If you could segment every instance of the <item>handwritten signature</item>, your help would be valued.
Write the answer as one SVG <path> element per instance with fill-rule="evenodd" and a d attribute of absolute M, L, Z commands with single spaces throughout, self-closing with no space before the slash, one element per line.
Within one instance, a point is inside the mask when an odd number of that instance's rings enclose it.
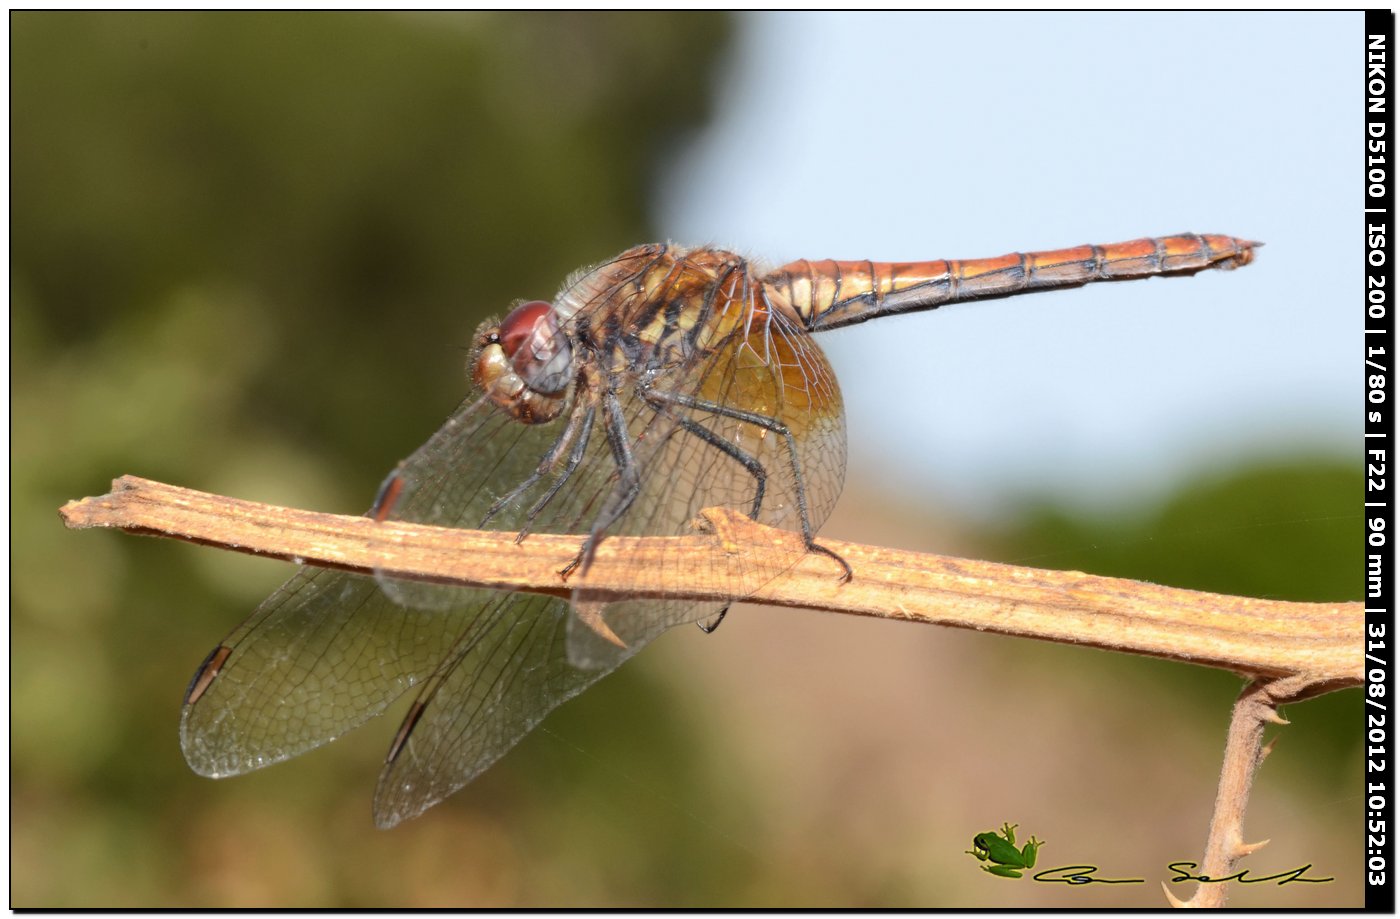
<path fill-rule="evenodd" d="M 1294 869 L 1267 876 L 1250 877 L 1247 869 L 1219 879 L 1191 873 L 1190 869 L 1199 868 L 1198 863 L 1185 861 L 1170 863 L 1167 867 L 1176 874 L 1170 879 L 1172 883 L 1194 881 L 1202 883 L 1220 883 L 1232 881 L 1248 884 L 1275 882 L 1280 886 L 1291 883 L 1327 883 L 1336 880 L 1331 877 L 1324 878 L 1304 877 L 1305 872 L 1314 867 L 1310 863 Z M 1117 884 L 1146 883 L 1143 878 L 1106 878 L 1097 876 L 1098 867 L 1091 865 L 1069 865 L 1039 871 L 1032 876 L 1033 880 L 1046 883 L 1061 883 L 1073 886 L 1091 884 Z"/>

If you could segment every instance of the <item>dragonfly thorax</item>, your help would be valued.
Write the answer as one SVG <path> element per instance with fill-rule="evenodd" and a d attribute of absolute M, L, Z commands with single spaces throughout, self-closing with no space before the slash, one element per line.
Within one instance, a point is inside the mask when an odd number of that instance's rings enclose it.
<path fill-rule="evenodd" d="M 561 333 L 553 305 L 544 301 L 530 301 L 517 307 L 497 325 L 487 323 L 477 335 L 478 348 L 473 360 L 473 378 L 491 401 L 522 422 L 529 424 L 546 423 L 558 416 L 563 407 L 573 368 L 572 351 L 567 335 Z"/>

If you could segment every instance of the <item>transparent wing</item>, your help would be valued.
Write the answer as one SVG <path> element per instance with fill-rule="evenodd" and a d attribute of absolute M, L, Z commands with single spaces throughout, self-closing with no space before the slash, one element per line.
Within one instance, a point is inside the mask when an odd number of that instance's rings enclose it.
<path fill-rule="evenodd" d="M 386 828 L 416 816 L 470 781 L 512 747 L 553 709 L 611 671 L 612 667 L 587 669 L 570 666 L 566 646 L 570 605 L 565 601 L 540 595 L 495 593 L 484 600 L 451 654 L 423 688 L 395 740 L 374 797 L 375 823 Z"/>
<path fill-rule="evenodd" d="M 307 566 L 299 570 L 211 653 L 191 682 L 181 714 L 181 745 L 191 769 L 208 776 L 226 776 L 258 769 L 322 745 L 374 716 L 440 667 L 491 592 L 412 586 L 413 595 L 429 602 L 409 606 L 390 597 L 375 577 Z M 549 432 L 522 426 L 492 407 L 470 399 L 406 465 L 408 469 L 433 468 L 430 448 L 458 440 L 476 444 L 476 460 L 458 469 L 458 496 L 504 492 L 525 476 L 545 449 Z M 448 510 L 420 511 L 433 490 L 428 487 L 401 516 L 433 523 Z M 455 496 L 438 496 L 443 503 Z"/>
<path fill-rule="evenodd" d="M 437 612 L 406 610 L 388 602 L 372 578 L 333 570 L 305 567 L 280 588 L 211 654 L 192 682 L 181 718 L 181 743 L 189 766 L 202 775 L 219 777 L 242 773 L 292 757 L 329 741 L 380 712 L 406 690 L 429 676 L 449 651 L 460 626 Z"/>
<path fill-rule="evenodd" d="M 213 777 L 243 772 L 302 753 L 371 718 L 411 687 L 422 687 L 396 738 L 376 796 L 376 820 L 387 826 L 419 813 L 487 768 L 555 707 L 601 677 L 671 625 L 713 615 L 722 605 L 631 601 L 606 603 L 579 590 L 572 604 L 546 597 L 407 582 L 310 568 L 298 572 L 217 648 L 192 682 L 182 717 L 182 746 L 193 769 Z M 689 362 L 639 371 L 606 393 L 574 392 L 567 410 L 548 424 L 525 425 L 474 396 L 397 471 L 402 487 L 389 516 L 413 522 L 518 532 L 586 534 L 604 516 L 608 535 L 675 535 L 691 532 L 700 510 L 721 505 L 786 529 L 815 531 L 834 504 L 844 470 L 844 434 L 839 393 L 823 355 L 808 338 L 766 313 L 763 321 L 744 328 Z M 739 554 L 715 562 L 699 576 L 732 598 L 745 596 L 800 558 L 803 544 L 797 540 L 787 556 L 760 564 Z M 643 573 L 643 583 L 664 584 L 681 562 L 674 559 Z M 583 613 L 599 617 L 621 644 L 606 641 Z M 636 487 L 623 489 L 624 467 Z"/>

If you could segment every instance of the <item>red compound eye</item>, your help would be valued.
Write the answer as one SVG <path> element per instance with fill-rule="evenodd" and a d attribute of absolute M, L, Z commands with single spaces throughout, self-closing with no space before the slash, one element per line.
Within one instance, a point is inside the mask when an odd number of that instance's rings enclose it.
<path fill-rule="evenodd" d="M 552 314 L 553 306 L 550 302 L 536 300 L 527 302 L 514 309 L 500 324 L 498 333 L 501 346 L 506 355 L 514 359 L 522 346 L 534 335 L 539 324 Z"/>
<path fill-rule="evenodd" d="M 553 395 L 562 393 L 569 383 L 572 368 L 571 357 L 572 350 L 567 335 L 560 330 L 553 305 L 545 301 L 529 301 L 515 308 L 495 329 L 492 339 L 518 378 L 535 393 Z"/>

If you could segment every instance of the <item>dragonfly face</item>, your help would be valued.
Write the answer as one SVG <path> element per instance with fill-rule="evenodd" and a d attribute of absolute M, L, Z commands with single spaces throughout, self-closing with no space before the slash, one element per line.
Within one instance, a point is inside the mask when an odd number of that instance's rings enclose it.
<path fill-rule="evenodd" d="M 765 274 L 732 252 L 661 245 L 639 246 L 569 280 L 552 302 L 528 301 L 479 333 L 471 372 L 476 389 L 438 432 L 396 470 L 374 517 L 445 526 L 579 535 L 581 545 L 570 599 L 411 582 L 303 567 L 207 657 L 187 689 L 181 720 L 182 749 L 194 770 L 213 777 L 243 773 L 305 752 L 372 718 L 410 689 L 418 693 L 390 748 L 375 797 L 375 820 L 384 827 L 419 814 L 487 768 L 555 707 L 603 676 L 668 627 L 708 619 L 779 575 L 808 552 L 825 552 L 815 537 L 839 495 L 845 467 L 844 415 L 838 385 L 811 332 L 944 303 L 1248 263 L 1255 245 L 1228 237 L 1185 235 L 984 260 L 910 263 L 795 262 Z M 590 593 L 582 576 L 598 544 L 610 535 L 683 535 L 694 531 L 702 510 L 723 506 L 791 534 L 761 561 L 736 552 L 684 571 L 687 580 L 729 600 L 706 603 L 621 600 Z M 643 592 L 674 582 L 683 562 L 666 558 L 637 575 Z"/>

